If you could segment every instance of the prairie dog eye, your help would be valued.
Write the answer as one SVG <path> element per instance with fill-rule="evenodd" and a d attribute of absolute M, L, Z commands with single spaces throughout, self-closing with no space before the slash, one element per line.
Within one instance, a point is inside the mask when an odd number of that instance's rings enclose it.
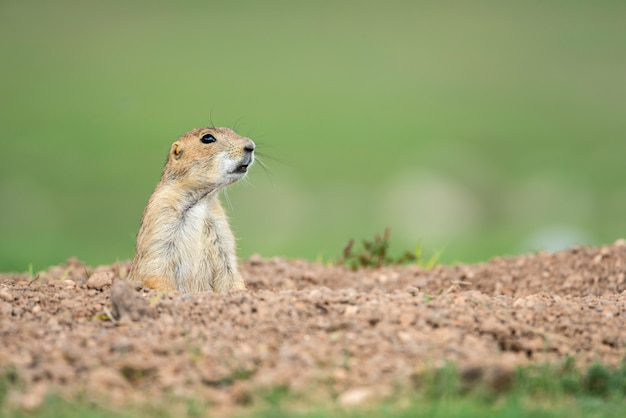
<path fill-rule="evenodd" d="M 216 138 L 211 134 L 204 134 L 200 139 L 201 142 L 205 144 L 216 142 Z"/>

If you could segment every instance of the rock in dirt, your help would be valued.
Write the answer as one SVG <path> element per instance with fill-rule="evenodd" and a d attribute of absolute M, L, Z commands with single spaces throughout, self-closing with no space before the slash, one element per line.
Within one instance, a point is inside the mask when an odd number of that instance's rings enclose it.
<path fill-rule="evenodd" d="M 134 321 L 138 321 L 144 317 L 152 317 L 152 311 L 147 302 L 140 294 L 136 292 L 134 286 L 126 280 L 120 280 L 115 281 L 111 288 L 111 295 L 112 313 L 115 319 L 121 319 L 126 318 Z"/>
<path fill-rule="evenodd" d="M 4 289 L 0 289 L 0 299 L 1 299 L 7 302 L 12 302 L 14 299 L 13 295 L 6 289 L 2 288 Z"/>
<path fill-rule="evenodd" d="M 374 392 L 372 388 L 366 387 L 358 387 L 349 389 L 341 394 L 338 399 L 340 405 L 348 407 L 349 406 L 354 406 L 362 404 L 368 400 L 373 396 Z"/>
<path fill-rule="evenodd" d="M 91 289 L 102 290 L 107 287 L 112 285 L 113 273 L 109 272 L 96 272 L 90 276 L 86 283 L 87 287 Z"/>
<path fill-rule="evenodd" d="M 10 303 L 6 302 L 0 301 L 0 316 L 11 316 L 13 309 L 12 305 Z"/>
<path fill-rule="evenodd" d="M 129 384 L 119 372 L 113 368 L 99 367 L 90 372 L 88 380 L 96 391 L 108 391 L 116 389 L 128 389 Z"/>

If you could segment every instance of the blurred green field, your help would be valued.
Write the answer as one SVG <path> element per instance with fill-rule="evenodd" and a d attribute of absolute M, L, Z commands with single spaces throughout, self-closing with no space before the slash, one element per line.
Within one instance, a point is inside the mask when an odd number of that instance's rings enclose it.
<path fill-rule="evenodd" d="M 40 269 L 74 255 L 93 265 L 131 258 L 141 213 L 157 181 L 170 143 L 191 128 L 213 124 L 233 127 L 256 140 L 271 170 L 268 175 L 257 165 L 245 182 L 230 188 L 227 205 L 242 257 L 254 254 L 335 260 L 348 238 L 369 238 L 391 226 L 393 251 L 400 252 L 422 241 L 424 248 L 443 251 L 442 262 L 483 260 L 493 256 L 582 244 L 608 243 L 626 235 L 626 2 L 616 1 L 496 2 L 318 1 L 103 2 L 6 0 L 0 3 L 0 139 L 4 156 L 0 168 L 0 271 Z"/>
<path fill-rule="evenodd" d="M 573 367 L 573 362 L 567 361 L 562 364 L 528 366 L 517 369 L 513 381 L 493 387 L 478 381 L 469 386 L 452 365 L 432 371 L 416 387 L 396 388 L 395 394 L 357 404 L 342 405 L 341 399 L 331 400 L 324 397 L 325 385 L 303 391 L 291 391 L 283 386 L 261 388 L 246 401 L 232 406 L 228 413 L 201 397 L 182 398 L 173 394 L 167 394 L 161 399 L 154 399 L 150 402 L 119 406 L 112 402 L 106 405 L 83 397 L 54 393 L 47 397 L 43 405 L 35 410 L 22 410 L 12 403 L 8 395 L 15 385 L 10 379 L 10 373 L 0 377 L 0 412 L 2 416 L 38 418 L 58 417 L 71 418 L 113 418 L 230 416 L 256 418 L 266 417 L 349 418 L 383 417 L 404 418 L 433 417 L 448 418 L 491 417 L 495 418 L 602 417 L 621 417 L 626 404 L 625 366 L 613 368 L 596 363 L 584 369 Z"/>

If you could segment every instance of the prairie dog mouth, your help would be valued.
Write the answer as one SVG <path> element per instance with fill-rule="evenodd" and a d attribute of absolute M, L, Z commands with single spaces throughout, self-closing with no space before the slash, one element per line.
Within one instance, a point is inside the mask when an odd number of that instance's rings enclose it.
<path fill-rule="evenodd" d="M 253 155 L 249 155 L 245 157 L 244 157 L 236 167 L 233 171 L 232 173 L 245 174 L 248 170 L 249 167 L 253 164 L 254 160 L 254 159 Z"/>
<path fill-rule="evenodd" d="M 242 164 L 236 168 L 234 172 L 237 173 L 246 173 L 248 169 L 249 165 L 247 164 Z"/>

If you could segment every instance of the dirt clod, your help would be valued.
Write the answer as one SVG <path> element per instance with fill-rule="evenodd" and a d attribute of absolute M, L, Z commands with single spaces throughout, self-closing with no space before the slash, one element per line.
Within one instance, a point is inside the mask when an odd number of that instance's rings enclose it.
<path fill-rule="evenodd" d="M 111 288 L 111 301 L 113 317 L 118 320 L 125 318 L 127 318 L 133 321 L 138 321 L 143 317 L 151 316 L 151 310 L 147 302 L 140 294 L 136 292 L 135 287 L 126 280 L 117 279 Z"/>
<path fill-rule="evenodd" d="M 106 287 L 111 286 L 112 282 L 113 274 L 112 272 L 96 272 L 90 276 L 86 283 L 87 287 L 91 289 L 102 290 Z"/>

